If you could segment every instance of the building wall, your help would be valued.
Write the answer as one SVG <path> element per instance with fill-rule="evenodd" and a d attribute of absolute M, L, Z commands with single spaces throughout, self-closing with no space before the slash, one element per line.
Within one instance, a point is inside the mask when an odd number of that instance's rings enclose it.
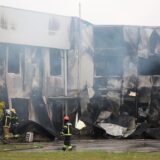
<path fill-rule="evenodd" d="M 154 109 L 159 107 L 159 101 L 158 94 L 157 90 L 159 90 L 160 64 L 160 52 L 159 48 L 160 44 L 160 40 L 159 27 L 147 27 L 125 26 L 95 26 L 94 30 L 95 46 L 95 56 L 94 60 L 95 64 L 95 68 L 94 87 L 96 91 L 96 94 L 101 96 L 107 101 L 112 101 L 114 106 L 116 106 L 119 117 L 121 114 L 126 113 L 131 116 L 138 118 L 142 117 L 142 112 L 147 115 L 142 118 L 149 120 L 149 123 L 153 123 L 152 119 L 159 121 L 159 118 L 153 118 L 155 114 L 160 115 L 159 109 Z M 114 109 L 107 109 L 114 114 Z"/>
<path fill-rule="evenodd" d="M 79 103 L 78 98 L 80 93 L 86 85 L 93 87 L 93 74 L 94 70 L 93 63 L 93 29 L 92 25 L 84 21 L 80 21 L 79 19 L 52 15 L 4 7 L 0 7 L 0 34 L 2 35 L 0 38 L 0 56 L 2 60 L 0 64 L 0 99 L 5 101 L 7 107 L 14 107 L 21 118 L 22 122 L 29 120 L 37 123 L 48 130 L 54 135 L 58 134 L 61 128 L 61 127 L 56 124 L 62 124 L 63 117 L 65 114 L 69 114 L 73 116 L 73 122 L 74 120 L 74 116 L 78 109 Z"/>

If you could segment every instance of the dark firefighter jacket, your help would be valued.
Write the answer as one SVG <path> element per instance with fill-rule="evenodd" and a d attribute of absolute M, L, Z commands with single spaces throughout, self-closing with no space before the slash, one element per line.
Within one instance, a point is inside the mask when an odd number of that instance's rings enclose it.
<path fill-rule="evenodd" d="M 19 124 L 19 120 L 17 114 L 13 112 L 11 112 L 11 125 L 18 125 Z"/>
<path fill-rule="evenodd" d="M 65 136 L 71 136 L 72 134 L 72 124 L 70 122 L 66 122 L 68 123 L 64 124 L 62 133 L 64 137 Z"/>

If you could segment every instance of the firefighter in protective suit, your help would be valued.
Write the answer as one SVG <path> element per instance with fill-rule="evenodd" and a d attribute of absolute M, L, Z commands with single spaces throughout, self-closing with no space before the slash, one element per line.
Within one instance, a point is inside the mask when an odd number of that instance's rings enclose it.
<path fill-rule="evenodd" d="M 62 149 L 62 150 L 67 151 L 68 150 L 72 150 L 71 140 L 72 132 L 72 125 L 69 121 L 69 117 L 67 116 L 65 116 L 64 119 L 64 124 L 63 129 L 61 133 L 64 137 L 64 145 Z"/>
<path fill-rule="evenodd" d="M 6 109 L 4 113 L 3 124 L 4 140 L 8 140 L 13 137 L 17 137 L 19 136 L 17 130 L 18 124 L 19 126 L 18 117 L 14 108 L 10 108 L 12 109 Z"/>
<path fill-rule="evenodd" d="M 16 137 L 14 138 L 19 137 L 18 132 L 19 120 L 15 109 L 13 108 L 10 109 L 11 113 L 11 119 L 10 130 L 13 135 L 13 137 Z"/>
<path fill-rule="evenodd" d="M 4 139 L 7 140 L 10 138 L 11 138 L 10 128 L 11 120 L 11 114 L 10 109 L 5 109 L 4 113 L 3 122 L 3 127 Z"/>

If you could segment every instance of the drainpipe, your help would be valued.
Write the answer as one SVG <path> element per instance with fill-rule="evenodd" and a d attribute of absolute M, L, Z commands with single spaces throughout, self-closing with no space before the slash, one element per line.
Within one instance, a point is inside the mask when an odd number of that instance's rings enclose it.
<path fill-rule="evenodd" d="M 7 92 L 8 100 L 8 105 L 10 110 L 12 107 L 12 102 L 10 96 L 8 85 L 9 81 L 8 83 L 8 62 L 9 50 L 9 46 L 7 46 L 6 57 L 5 71 L 5 79 Z"/>
<path fill-rule="evenodd" d="M 77 36 L 78 40 L 78 55 L 77 53 L 78 59 L 78 67 L 77 65 L 78 69 L 77 78 L 77 83 L 78 97 L 79 95 L 80 89 L 80 85 L 81 71 L 80 59 L 81 49 L 81 4 L 79 1 L 79 11 L 78 26 L 78 31 L 79 29 L 78 34 L 78 38 Z"/>
<path fill-rule="evenodd" d="M 68 94 L 68 79 L 67 66 L 67 50 L 64 50 L 64 88 L 65 102 L 65 115 L 68 115 L 68 106 L 66 98 L 67 98 Z"/>

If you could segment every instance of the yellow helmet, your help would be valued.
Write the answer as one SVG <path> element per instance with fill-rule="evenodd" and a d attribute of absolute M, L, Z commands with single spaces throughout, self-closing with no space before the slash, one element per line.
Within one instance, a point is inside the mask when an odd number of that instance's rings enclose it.
<path fill-rule="evenodd" d="M 3 109 L 5 107 L 5 103 L 6 102 L 2 101 L 0 103 L 0 109 Z"/>
<path fill-rule="evenodd" d="M 13 108 L 11 108 L 10 111 L 14 113 L 16 113 L 15 109 Z"/>

